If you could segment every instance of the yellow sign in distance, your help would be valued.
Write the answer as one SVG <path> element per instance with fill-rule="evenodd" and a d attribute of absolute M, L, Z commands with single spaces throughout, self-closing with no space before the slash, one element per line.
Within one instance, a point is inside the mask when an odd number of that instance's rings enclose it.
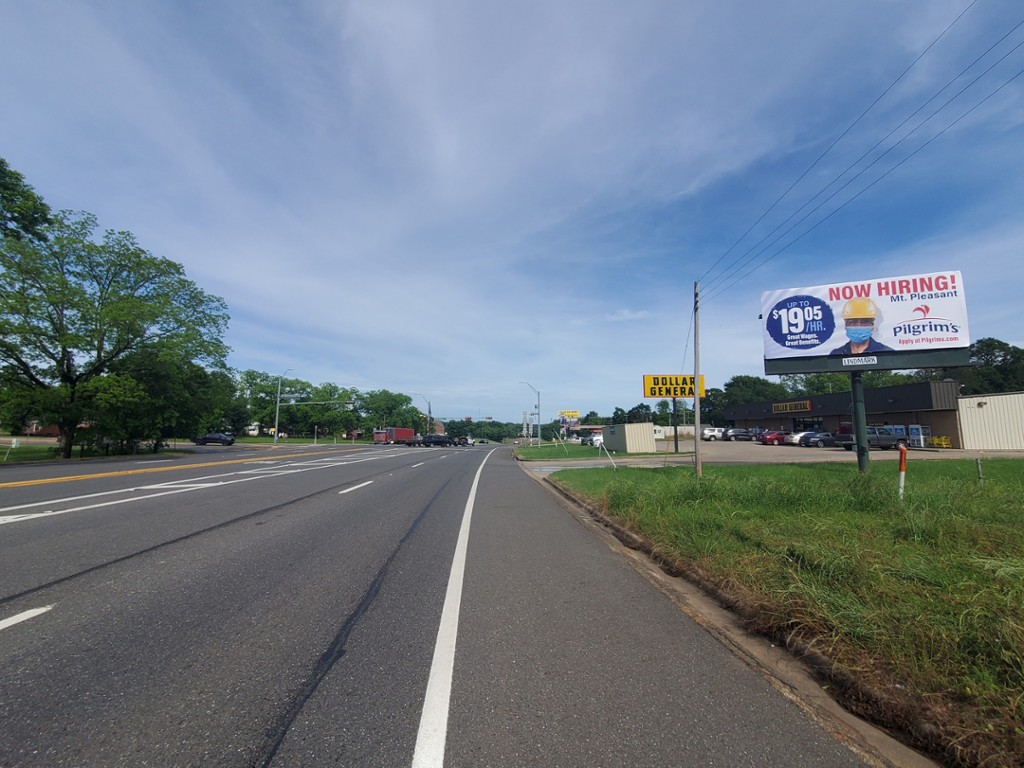
<path fill-rule="evenodd" d="M 567 418 L 579 418 L 579 410 L 561 410 L 557 412 L 560 417 L 563 416 Z"/>
<path fill-rule="evenodd" d="M 811 411 L 811 402 L 807 400 L 779 403 L 773 403 L 772 409 L 774 414 L 780 414 L 798 412 L 807 412 Z"/>
<path fill-rule="evenodd" d="M 694 375 L 643 375 L 644 398 L 695 398 Z M 705 387 L 704 376 L 700 375 L 699 395 L 705 397 Z"/>

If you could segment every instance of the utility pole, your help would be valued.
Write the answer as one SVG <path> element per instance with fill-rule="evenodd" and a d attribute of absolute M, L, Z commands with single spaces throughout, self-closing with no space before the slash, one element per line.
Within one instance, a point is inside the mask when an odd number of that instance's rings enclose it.
<path fill-rule="evenodd" d="M 279 420 L 279 416 L 281 393 L 281 385 L 283 376 L 293 369 L 287 368 L 279 377 L 277 392 L 277 397 L 275 413 L 275 423 L 273 443 L 274 447 L 278 444 Z"/>
<path fill-rule="evenodd" d="M 698 478 L 702 477 L 702 462 L 700 432 L 700 353 L 699 330 L 699 281 L 696 281 L 694 291 L 694 344 L 695 348 L 694 355 L 694 428 L 695 450 L 695 473 Z"/>
<path fill-rule="evenodd" d="M 525 384 L 532 390 L 534 391 L 537 397 L 536 411 L 538 435 L 537 440 L 537 446 L 540 447 L 542 440 L 541 418 L 540 411 L 540 404 L 541 398 L 540 391 L 533 387 L 529 382 L 521 381 L 520 383 Z"/>

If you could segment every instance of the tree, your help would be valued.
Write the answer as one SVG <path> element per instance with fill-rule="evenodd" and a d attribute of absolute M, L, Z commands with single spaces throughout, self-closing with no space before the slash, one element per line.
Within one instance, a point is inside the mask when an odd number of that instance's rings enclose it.
<path fill-rule="evenodd" d="M 994 338 L 985 337 L 972 344 L 970 349 L 971 361 L 976 367 L 961 369 L 954 373 L 962 385 L 962 393 L 966 395 L 1024 391 L 1024 350 Z M 943 378 L 949 375 L 945 372 Z"/>
<path fill-rule="evenodd" d="M 727 403 L 727 395 L 722 389 L 716 388 L 708 388 L 700 400 L 701 422 L 703 426 L 721 426 L 725 424 L 724 409 Z"/>
<path fill-rule="evenodd" d="M 579 421 L 583 425 L 601 425 L 605 424 L 605 420 L 595 411 L 591 410 Z"/>
<path fill-rule="evenodd" d="M 375 429 L 386 427 L 397 427 L 412 428 L 420 432 L 423 426 L 418 409 L 412 403 L 412 398 L 406 395 L 385 390 L 362 392 L 357 399 L 357 406 L 363 414 L 362 427 L 364 434 L 371 433 Z"/>
<path fill-rule="evenodd" d="M 98 222 L 91 214 L 62 212 L 41 230 L 42 240 L 6 237 L 0 240 L 0 377 L 2 383 L 30 401 L 37 415 L 58 425 L 63 456 L 69 459 L 80 423 L 89 416 L 101 382 L 92 383 L 127 355 L 146 348 L 159 350 L 180 359 L 222 366 L 227 349 L 222 339 L 229 318 L 223 300 L 207 294 L 186 277 L 181 265 L 163 257 L 156 257 L 140 247 L 131 233 L 107 231 L 99 243 L 93 237 Z"/>
<path fill-rule="evenodd" d="M 0 157 L 0 239 L 14 239 L 19 240 L 27 238 L 41 239 L 45 237 L 43 227 L 50 222 L 50 209 L 36 193 L 31 186 L 25 183 L 24 176 L 10 168 L 4 159 Z"/>
<path fill-rule="evenodd" d="M 625 410 L 620 407 L 616 407 L 613 412 L 611 419 L 608 423 L 613 424 L 620 424 L 627 423 L 627 414 Z"/>
<path fill-rule="evenodd" d="M 627 423 L 648 423 L 654 421 L 654 415 L 650 406 L 645 403 L 640 403 L 631 408 L 626 415 L 626 419 Z"/>
<path fill-rule="evenodd" d="M 731 378 L 724 386 L 724 394 L 727 405 L 732 405 L 773 400 L 781 400 L 789 397 L 789 392 L 785 385 L 759 377 L 743 375 L 739 375 Z"/>

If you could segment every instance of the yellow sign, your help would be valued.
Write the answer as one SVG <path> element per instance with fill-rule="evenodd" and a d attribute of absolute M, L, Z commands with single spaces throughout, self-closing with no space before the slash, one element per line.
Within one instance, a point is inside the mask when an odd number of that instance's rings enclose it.
<path fill-rule="evenodd" d="M 778 414 L 798 412 L 807 412 L 811 411 L 811 404 L 809 400 L 804 400 L 800 401 L 794 401 L 782 403 L 773 403 L 772 407 L 773 413 Z"/>
<path fill-rule="evenodd" d="M 569 418 L 579 418 L 579 410 L 560 410 L 557 415 L 562 416 Z"/>
<path fill-rule="evenodd" d="M 643 375 L 644 387 L 644 397 L 655 398 L 691 398 L 695 396 L 693 375 Z M 704 397 L 706 393 L 703 374 L 700 378 L 700 396 Z"/>

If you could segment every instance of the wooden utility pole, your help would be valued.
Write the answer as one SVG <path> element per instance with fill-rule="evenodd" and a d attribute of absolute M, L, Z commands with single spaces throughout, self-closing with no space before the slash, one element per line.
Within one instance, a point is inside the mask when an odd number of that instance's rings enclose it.
<path fill-rule="evenodd" d="M 699 327 L 699 281 L 696 281 L 694 291 L 694 360 L 694 410 L 695 472 L 698 478 L 702 477 L 702 464 L 700 430 L 701 421 L 700 416 L 700 358 Z"/>

